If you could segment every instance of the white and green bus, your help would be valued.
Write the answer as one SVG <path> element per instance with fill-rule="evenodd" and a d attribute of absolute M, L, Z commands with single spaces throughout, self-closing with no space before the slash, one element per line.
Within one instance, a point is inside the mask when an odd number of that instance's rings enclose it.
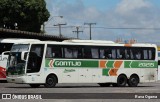
<path fill-rule="evenodd" d="M 139 83 L 148 82 L 153 82 L 157 81 L 158 56 L 157 51 L 157 46 L 153 44 L 123 44 L 115 43 L 110 41 L 78 40 L 67 40 L 69 41 L 58 42 L 44 41 L 40 41 L 29 43 L 14 44 L 9 54 L 7 74 L 7 81 L 13 83 L 29 84 L 32 87 L 39 87 L 41 84 L 48 88 L 53 87 L 58 83 L 97 83 L 103 87 L 113 85 L 111 86 L 116 86 L 123 87 L 127 85 L 131 87 L 136 87 Z"/>

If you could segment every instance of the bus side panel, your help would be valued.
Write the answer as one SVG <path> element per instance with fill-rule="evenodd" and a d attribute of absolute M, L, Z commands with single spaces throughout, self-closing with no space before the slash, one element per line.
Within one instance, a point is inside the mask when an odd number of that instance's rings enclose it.
<path fill-rule="evenodd" d="M 61 82 L 64 83 L 78 83 L 78 77 L 79 69 L 77 68 L 60 68 L 62 72 L 61 76 L 62 74 Z"/>
<path fill-rule="evenodd" d="M 136 74 L 140 77 L 141 76 L 141 72 L 139 68 L 120 68 L 117 73 L 117 77 L 121 74 L 127 75 L 125 76 L 129 79 L 132 74 Z"/>
<path fill-rule="evenodd" d="M 77 68 L 79 69 L 78 78 L 78 83 L 92 83 L 92 70 L 95 68 Z"/>
<path fill-rule="evenodd" d="M 92 70 L 92 82 L 95 83 L 111 83 L 112 81 L 112 77 L 108 75 L 103 75 L 103 69 L 99 68 L 95 68 L 93 69 Z"/>
<path fill-rule="evenodd" d="M 145 68 L 141 69 L 141 71 L 142 73 L 140 82 L 153 82 L 157 81 L 157 69 L 155 68 Z"/>
<path fill-rule="evenodd" d="M 46 81 L 46 77 L 47 79 L 48 75 L 52 74 L 57 76 L 58 80 L 58 83 L 62 83 L 63 81 L 63 70 L 60 68 L 53 68 L 45 67 L 43 73 L 44 71 L 44 76 L 43 80 L 44 84 Z"/>

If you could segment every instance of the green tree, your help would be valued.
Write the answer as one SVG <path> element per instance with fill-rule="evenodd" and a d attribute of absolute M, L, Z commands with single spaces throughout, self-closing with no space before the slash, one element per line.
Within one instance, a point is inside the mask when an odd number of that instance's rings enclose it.
<path fill-rule="evenodd" d="M 21 30 L 35 32 L 40 32 L 41 25 L 46 21 L 47 21 L 50 15 L 47 9 L 46 8 L 46 4 L 45 0 L 0 0 L 0 25 L 1 27 L 5 24 L 15 25 L 13 24 L 16 23 L 18 24 L 18 29 Z"/>

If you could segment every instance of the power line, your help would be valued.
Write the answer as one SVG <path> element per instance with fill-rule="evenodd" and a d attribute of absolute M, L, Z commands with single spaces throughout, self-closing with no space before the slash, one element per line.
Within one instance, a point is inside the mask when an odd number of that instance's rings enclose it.
<path fill-rule="evenodd" d="M 59 23 L 53 26 L 58 26 L 59 28 L 59 36 L 62 37 L 61 30 L 61 26 L 64 25 L 68 25 L 66 23 L 64 24 L 60 23 L 62 24 Z"/>
<path fill-rule="evenodd" d="M 48 21 L 43 23 L 43 29 L 42 27 L 43 31 L 44 32 L 45 32 L 45 28 L 47 27 L 45 27 L 54 17 L 58 17 L 63 18 L 63 16 L 52 16 Z"/>
<path fill-rule="evenodd" d="M 77 26 L 76 25 L 76 30 L 75 31 L 71 31 L 77 33 L 77 40 L 79 37 L 79 33 L 84 31 L 79 31 L 79 28 L 81 27 Z"/>
<path fill-rule="evenodd" d="M 96 23 L 84 23 L 84 25 L 89 25 L 90 31 L 90 41 L 92 39 L 91 36 L 91 27 L 92 25 L 96 25 Z"/>
<path fill-rule="evenodd" d="M 132 29 L 145 30 L 160 30 L 160 28 L 143 28 L 145 27 L 139 28 L 133 28 L 121 27 L 94 27 L 92 28 L 97 28 L 110 29 Z"/>
<path fill-rule="evenodd" d="M 143 28 L 145 27 L 139 28 L 134 28 L 120 27 L 92 27 L 92 28 L 96 28 L 109 29 L 135 29 L 142 30 L 140 29 L 145 30 L 160 30 L 160 28 Z M 61 27 L 64 28 L 72 28 L 74 26 L 64 26 L 66 27 Z M 57 28 L 55 27 L 45 27 L 48 28 Z M 85 28 L 89 28 L 91 27 L 82 27 Z"/>

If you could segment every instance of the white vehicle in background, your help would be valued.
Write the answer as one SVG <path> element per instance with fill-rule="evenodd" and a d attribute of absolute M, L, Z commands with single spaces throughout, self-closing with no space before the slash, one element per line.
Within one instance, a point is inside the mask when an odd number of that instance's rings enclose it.
<path fill-rule="evenodd" d="M 16 43 L 27 42 L 40 41 L 36 39 L 13 39 L 9 38 L 11 39 L 0 39 L 0 80 L 6 80 L 6 69 L 7 63 L 8 55 L 3 55 L 2 57 L 2 53 L 6 51 L 10 51 L 13 44 Z"/>

